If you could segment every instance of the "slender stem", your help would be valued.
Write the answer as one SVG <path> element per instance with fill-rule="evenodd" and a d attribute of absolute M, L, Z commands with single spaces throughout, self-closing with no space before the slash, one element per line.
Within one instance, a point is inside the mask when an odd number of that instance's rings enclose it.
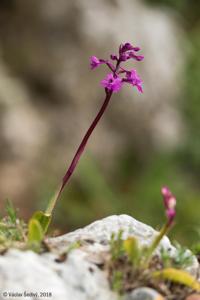
<path fill-rule="evenodd" d="M 170 224 L 167 222 L 162 228 L 160 232 L 156 235 L 151 244 L 147 250 L 146 254 L 145 252 L 145 257 L 143 262 L 145 267 L 147 267 L 147 266 L 152 255 L 155 249 L 156 249 L 164 235 L 166 235 L 170 228 Z"/>
<path fill-rule="evenodd" d="M 110 91 L 106 90 L 106 96 L 104 101 L 98 113 L 90 126 L 82 140 L 81 144 L 79 146 L 73 158 L 71 163 L 66 172 L 66 173 L 63 178 L 61 184 L 55 194 L 50 200 L 47 208 L 45 213 L 49 215 L 51 215 L 54 208 L 57 202 L 57 201 L 61 194 L 65 186 L 69 180 L 74 171 L 79 160 L 84 150 L 90 136 L 97 125 L 108 105 L 112 95 L 112 91 Z"/>

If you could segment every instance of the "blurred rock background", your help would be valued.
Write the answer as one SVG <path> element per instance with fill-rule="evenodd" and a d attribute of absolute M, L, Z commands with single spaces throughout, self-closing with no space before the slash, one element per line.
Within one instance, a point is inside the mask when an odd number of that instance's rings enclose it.
<path fill-rule="evenodd" d="M 165 218 L 159 188 L 166 183 L 177 196 L 178 206 L 177 224 L 172 234 L 176 239 L 190 244 L 200 237 L 200 195 L 199 178 L 200 156 L 200 102 L 199 74 L 200 60 L 199 56 L 200 44 L 200 2 L 193 0 L 148 0 L 144 1 L 134 0 L 84 0 L 69 1 L 65 0 L 1 0 L 0 5 L 0 202 L 2 210 L 6 198 L 11 199 L 20 210 L 20 214 L 27 219 L 35 209 L 44 207 L 60 181 L 82 137 L 100 106 L 105 93 L 98 83 L 105 75 L 106 69 L 102 67 L 92 72 L 89 68 L 89 56 L 94 55 L 103 58 L 116 51 L 119 43 L 129 41 L 142 47 L 145 58 L 144 62 L 134 64 L 144 81 L 144 94 L 140 95 L 130 87 L 125 87 L 121 93 L 114 96 L 109 109 L 89 142 L 87 149 L 58 206 L 55 214 L 54 225 L 65 232 L 86 224 L 98 218 L 115 213 L 127 213 L 153 226 L 160 226 Z"/>

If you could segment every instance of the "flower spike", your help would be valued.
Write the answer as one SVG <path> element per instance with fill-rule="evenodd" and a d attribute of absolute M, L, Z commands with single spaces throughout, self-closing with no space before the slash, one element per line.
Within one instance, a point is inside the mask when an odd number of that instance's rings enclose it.
<path fill-rule="evenodd" d="M 139 49 L 141 48 L 132 46 L 131 44 L 127 42 L 128 43 L 122 44 L 120 45 L 119 49 L 119 53 L 118 57 L 116 54 L 111 54 L 110 57 L 111 61 L 100 59 L 93 55 L 90 59 L 90 63 L 91 69 L 95 69 L 96 68 L 101 64 L 106 64 L 112 72 L 112 73 L 107 74 L 107 76 L 101 81 L 101 85 L 106 89 L 113 92 L 118 92 L 120 91 L 123 84 L 124 83 L 128 83 L 137 88 L 140 93 L 144 92 L 143 91 L 142 86 L 142 81 L 137 73 L 135 69 L 131 70 L 127 70 L 121 67 L 121 63 L 122 63 L 130 59 L 133 59 L 137 61 L 141 61 L 145 58 L 144 57 L 143 55 L 138 55 L 137 52 L 141 50 Z M 110 61 L 116 62 L 115 67 Z M 124 74 L 125 72 L 125 77 L 120 77 Z"/>

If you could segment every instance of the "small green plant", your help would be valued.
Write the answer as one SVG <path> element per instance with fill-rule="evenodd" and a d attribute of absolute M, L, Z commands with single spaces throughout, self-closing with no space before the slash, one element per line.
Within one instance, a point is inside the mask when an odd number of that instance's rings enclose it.
<path fill-rule="evenodd" d="M 176 241 L 175 246 L 177 250 L 175 257 L 173 257 L 172 262 L 172 266 L 176 268 L 183 269 L 184 269 L 191 265 L 194 257 L 193 258 L 193 254 L 187 250 L 184 246 L 182 246 L 178 243 Z"/>
<path fill-rule="evenodd" d="M 194 257 L 192 253 L 186 249 L 183 245 L 182 247 L 179 243 L 175 242 L 176 251 L 175 255 L 172 256 L 169 251 L 163 248 L 161 248 L 160 253 L 161 260 L 165 268 L 172 267 L 179 269 L 184 269 L 191 265 L 193 261 Z"/>
<path fill-rule="evenodd" d="M 34 216 L 30 219 L 28 225 L 22 220 L 18 218 L 16 209 L 14 207 L 11 201 L 7 201 L 5 206 L 6 216 L 0 219 L 0 253 L 4 253 L 7 250 L 12 247 L 17 248 L 24 250 L 30 249 L 36 252 L 42 252 L 48 250 L 48 244 L 46 244 L 44 237 L 44 232 L 46 232 L 49 220 L 44 217 L 40 212 L 36 212 Z M 65 257 L 71 251 L 81 246 L 81 241 L 77 241 L 72 243 L 68 246 L 66 250 L 63 254 Z"/>
<path fill-rule="evenodd" d="M 120 271 L 116 271 L 118 270 L 114 271 L 111 286 L 112 284 L 112 289 L 119 294 L 122 292 L 123 286 L 123 273 Z"/>
<path fill-rule="evenodd" d="M 128 237 L 123 243 L 123 245 L 126 255 L 127 253 L 128 259 L 135 268 L 138 268 L 140 264 L 143 253 L 142 249 L 139 246 L 137 239 L 134 237 Z"/>
<path fill-rule="evenodd" d="M 11 202 L 7 200 L 5 209 L 7 214 L 6 216 L 0 219 L 0 251 L 2 252 L 9 248 L 17 245 L 19 247 L 23 247 L 27 241 L 27 226 L 24 221 L 20 219 L 17 217 L 17 213 Z"/>
<path fill-rule="evenodd" d="M 7 214 L 7 218 L 8 222 L 12 224 L 16 224 L 17 220 L 17 213 L 11 201 L 7 200 L 6 204 L 6 208 L 5 209 Z"/>
<path fill-rule="evenodd" d="M 160 257 L 164 268 L 170 267 L 172 263 L 172 258 L 170 252 L 166 249 L 162 247 L 161 246 L 160 253 Z"/>
<path fill-rule="evenodd" d="M 112 260 L 115 260 L 122 256 L 125 252 L 125 250 L 123 246 L 124 241 L 123 241 L 122 237 L 123 233 L 123 230 L 119 230 L 119 231 L 116 236 L 114 233 L 111 235 L 110 244 L 110 249 Z"/>

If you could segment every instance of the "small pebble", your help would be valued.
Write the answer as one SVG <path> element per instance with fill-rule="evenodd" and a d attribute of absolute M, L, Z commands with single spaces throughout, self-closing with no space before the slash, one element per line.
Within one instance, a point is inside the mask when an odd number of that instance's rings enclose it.
<path fill-rule="evenodd" d="M 156 291 L 156 290 L 146 287 L 141 287 L 143 288 L 138 288 L 134 290 L 130 293 L 125 296 L 124 300 L 164 300 L 163 296 Z"/>
<path fill-rule="evenodd" d="M 192 294 L 185 299 L 186 300 L 200 300 L 200 294 L 195 294 L 197 293 L 193 294 Z"/>

